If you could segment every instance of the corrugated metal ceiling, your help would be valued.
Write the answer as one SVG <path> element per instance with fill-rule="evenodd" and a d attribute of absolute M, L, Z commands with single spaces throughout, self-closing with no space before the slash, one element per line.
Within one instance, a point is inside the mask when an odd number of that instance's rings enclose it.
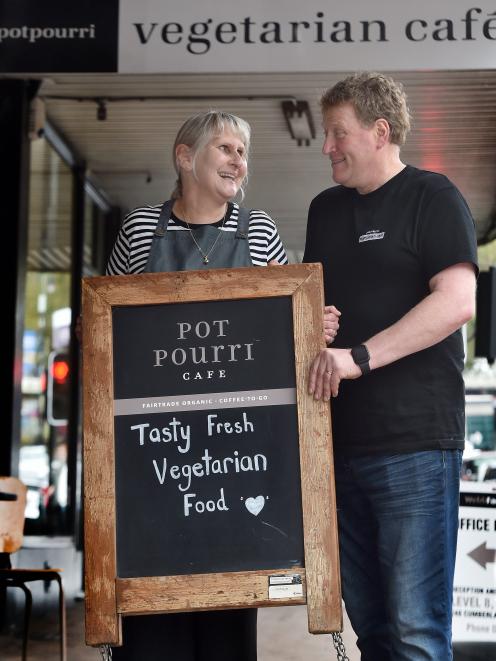
<path fill-rule="evenodd" d="M 46 99 L 48 118 L 86 160 L 93 179 L 123 211 L 144 203 L 155 204 L 167 198 L 175 178 L 171 163 L 171 148 L 177 129 L 189 114 L 211 107 L 221 108 L 242 116 L 250 122 L 253 132 L 249 184 L 246 205 L 266 209 L 276 221 L 287 248 L 299 255 L 303 248 L 308 205 L 314 195 L 331 184 L 329 163 L 321 154 L 321 138 L 318 102 L 321 92 L 346 74 L 282 74 L 189 75 L 55 75 L 43 81 L 39 94 Z M 413 116 L 413 128 L 402 154 L 404 162 L 445 173 L 465 195 L 476 219 L 480 236 L 486 233 L 495 216 L 496 140 L 496 71 L 423 71 L 391 74 L 405 86 Z M 283 96 L 309 101 L 317 129 L 317 137 L 309 147 L 299 147 L 289 135 L 281 109 Z M 95 101 L 77 101 L 78 98 L 107 99 L 107 120 L 98 122 Z M 182 99 L 149 99 L 168 96 Z M 117 100 L 134 96 L 136 100 Z"/>

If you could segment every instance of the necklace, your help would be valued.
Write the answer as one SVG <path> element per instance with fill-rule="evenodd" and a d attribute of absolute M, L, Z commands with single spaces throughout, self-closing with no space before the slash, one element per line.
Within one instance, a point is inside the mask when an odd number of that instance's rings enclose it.
<path fill-rule="evenodd" d="M 209 264 L 209 257 L 214 249 L 221 235 L 225 222 L 227 216 L 228 208 L 228 204 L 226 204 L 226 211 L 223 218 L 221 226 L 217 235 L 213 243 L 208 251 L 204 252 L 196 239 L 188 221 L 184 218 L 191 237 L 199 252 L 202 257 L 203 264 Z M 183 209 L 183 217 L 184 215 L 184 207 Z"/>

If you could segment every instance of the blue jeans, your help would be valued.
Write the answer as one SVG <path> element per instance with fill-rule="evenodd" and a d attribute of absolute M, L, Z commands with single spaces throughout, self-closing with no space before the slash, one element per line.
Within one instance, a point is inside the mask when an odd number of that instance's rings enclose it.
<path fill-rule="evenodd" d="M 440 450 L 405 454 L 351 458 L 335 457 L 335 468 L 342 582 L 345 605 L 358 641 L 362 661 L 448 661 L 452 659 L 451 634 L 453 580 L 458 523 L 459 479 L 462 453 L 458 450 Z"/>

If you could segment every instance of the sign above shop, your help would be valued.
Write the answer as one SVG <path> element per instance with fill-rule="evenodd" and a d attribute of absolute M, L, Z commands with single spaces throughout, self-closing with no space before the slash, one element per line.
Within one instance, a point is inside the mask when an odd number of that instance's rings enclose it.
<path fill-rule="evenodd" d="M 173 0 L 165 3 L 161 0 L 115 0 L 104 3 L 80 2 L 76 9 L 60 0 L 44 1 L 42 10 L 37 0 L 26 0 L 15 3 L 0 0 L 0 69 L 5 72 L 93 72 L 146 73 L 303 72 L 312 71 L 389 70 L 394 62 L 394 70 L 445 69 L 489 69 L 494 67 L 494 42 L 496 38 L 496 13 L 494 5 L 486 0 L 477 3 L 421 0 L 409 5 L 391 0 L 378 0 L 370 6 L 357 0 L 343 4 L 336 1 L 310 0 L 303 5 L 293 0 L 275 5 L 258 0 L 249 3 L 239 0 L 218 0 L 210 6 Z"/>
<path fill-rule="evenodd" d="M 260 1 L 247 2 L 219 0 L 207 9 L 202 5 L 191 5 L 178 1 L 165 4 L 159 0 L 151 0 L 138 4 L 130 0 L 121 0 L 119 46 L 119 70 L 125 72 L 192 72 L 345 71 L 363 69 L 388 70 L 394 61 L 394 69 L 452 69 L 493 68 L 496 33 L 496 11 L 491 3 L 432 2 L 425 0 L 407 6 L 392 0 L 379 0 L 371 5 L 355 0 L 347 3 L 310 0 L 302 5 L 299 1 L 273 4 Z"/>
<path fill-rule="evenodd" d="M 88 0 L 83 0 L 75 5 L 58 0 L 45 0 L 41 3 L 34 0 L 18 0 L 14 3 L 8 0 L 0 0 L 0 71 L 4 73 L 97 72 L 117 72 L 118 23 L 119 0 L 108 0 L 103 3 L 95 3 Z"/>

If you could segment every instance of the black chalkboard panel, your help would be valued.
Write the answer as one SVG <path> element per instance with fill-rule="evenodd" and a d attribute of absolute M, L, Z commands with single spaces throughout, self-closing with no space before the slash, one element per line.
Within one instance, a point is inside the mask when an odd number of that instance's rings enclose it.
<path fill-rule="evenodd" d="M 115 413 L 115 450 L 117 573 L 120 578 L 284 568 L 304 565 L 299 460 L 298 430 L 291 297 L 114 307 L 112 311 Z"/>

